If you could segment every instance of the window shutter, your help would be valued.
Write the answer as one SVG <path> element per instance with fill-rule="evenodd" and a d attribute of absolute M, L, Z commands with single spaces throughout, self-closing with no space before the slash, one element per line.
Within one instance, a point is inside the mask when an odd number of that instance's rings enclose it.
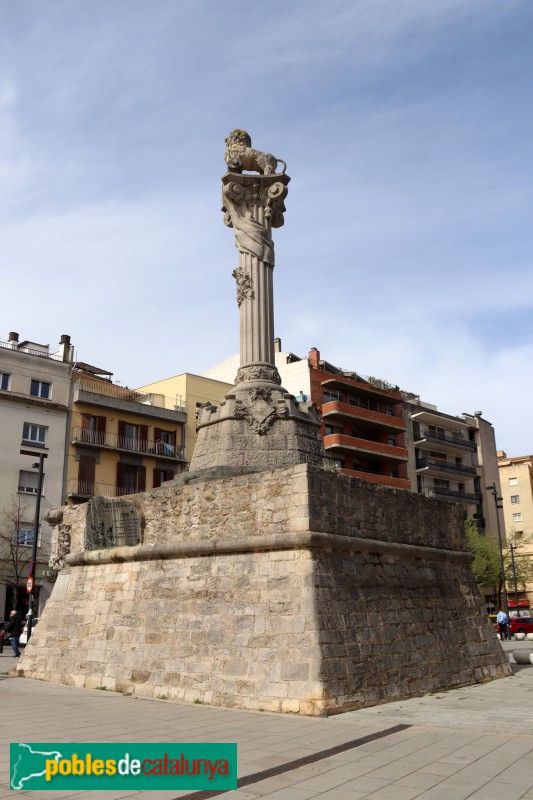
<path fill-rule="evenodd" d="M 82 429 L 85 430 L 90 430 L 91 416 L 92 415 L 84 413 L 80 416 L 82 417 Z"/>
<path fill-rule="evenodd" d="M 81 455 L 79 461 L 78 480 L 94 483 L 95 477 L 95 472 L 96 458 L 91 456 Z"/>
<path fill-rule="evenodd" d="M 155 429 L 154 427 L 154 439 L 156 442 L 161 440 L 161 429 L 156 427 Z"/>
<path fill-rule="evenodd" d="M 137 488 L 138 492 L 144 492 L 146 488 L 146 467 L 140 466 L 137 473 Z"/>
<path fill-rule="evenodd" d="M 97 431 L 101 433 L 105 433 L 106 427 L 106 417 L 104 416 L 98 416 L 97 419 Z"/>
<path fill-rule="evenodd" d="M 147 451 L 148 427 L 149 426 L 143 425 L 139 425 L 139 441 L 140 449 L 143 453 Z"/>
<path fill-rule="evenodd" d="M 120 419 L 118 422 L 118 447 L 126 447 L 126 423 Z"/>
<path fill-rule="evenodd" d="M 161 470 L 154 468 L 153 471 L 153 488 L 157 488 L 160 487 L 161 483 Z"/>
<path fill-rule="evenodd" d="M 118 461 L 117 466 L 117 488 L 122 489 L 124 488 L 124 466 L 125 465 Z"/>

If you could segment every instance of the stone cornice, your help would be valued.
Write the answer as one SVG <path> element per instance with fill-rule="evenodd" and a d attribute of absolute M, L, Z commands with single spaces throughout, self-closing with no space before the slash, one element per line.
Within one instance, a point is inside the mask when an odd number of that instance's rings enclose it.
<path fill-rule="evenodd" d="M 468 563 L 474 559 L 470 552 L 391 542 L 346 535 L 333 534 L 314 531 L 295 531 L 281 534 L 274 534 L 253 538 L 238 538 L 184 541 L 171 544 L 144 545 L 71 553 L 64 558 L 67 564 L 75 566 L 210 556 L 217 554 L 230 554 L 305 549 L 311 548 L 378 553 L 401 558 Z"/>

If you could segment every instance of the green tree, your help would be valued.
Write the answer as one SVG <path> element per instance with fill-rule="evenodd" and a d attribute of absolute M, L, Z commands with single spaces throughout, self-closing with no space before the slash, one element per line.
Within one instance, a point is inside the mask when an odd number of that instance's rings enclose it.
<path fill-rule="evenodd" d="M 474 557 L 471 567 L 477 587 L 481 589 L 491 588 L 498 607 L 503 608 L 502 594 L 503 590 L 503 583 L 501 571 L 501 558 L 498 544 L 495 537 L 480 535 L 474 520 L 467 519 L 465 523 L 465 530 L 467 547 L 473 553 Z M 515 566 L 517 587 L 523 590 L 527 584 L 533 582 L 533 560 L 527 555 L 520 555 L 517 551 L 519 547 L 515 549 Z M 510 546 L 506 543 L 502 551 L 507 595 L 512 597 L 514 593 L 514 576 Z"/>
<path fill-rule="evenodd" d="M 474 556 L 471 568 L 476 584 L 479 589 L 488 587 L 497 589 L 499 597 L 501 590 L 501 560 L 498 546 L 491 537 L 484 536 L 480 535 L 477 526 L 473 520 L 468 519 L 465 522 L 466 543 L 468 548 Z"/>

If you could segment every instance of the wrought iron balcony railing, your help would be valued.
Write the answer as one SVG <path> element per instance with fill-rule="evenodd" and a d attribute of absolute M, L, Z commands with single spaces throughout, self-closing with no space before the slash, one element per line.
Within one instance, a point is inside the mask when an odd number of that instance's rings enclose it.
<path fill-rule="evenodd" d="M 477 476 L 477 468 L 473 466 L 467 466 L 442 459 L 430 458 L 421 458 L 416 460 L 416 468 L 419 469 L 428 468 L 434 470 L 443 470 L 448 472 L 461 473 L 473 476 Z"/>
<path fill-rule="evenodd" d="M 70 497 L 79 497 L 88 498 L 97 496 L 116 497 L 136 493 L 129 487 L 120 486 L 98 482 L 70 479 L 67 485 L 67 495 Z"/>
<path fill-rule="evenodd" d="M 74 426 L 72 433 L 72 444 L 80 443 L 117 450 L 122 450 L 176 460 L 185 460 L 185 448 L 159 440 L 152 440 L 142 439 L 136 436 L 121 436 L 117 434 L 97 431 Z"/>

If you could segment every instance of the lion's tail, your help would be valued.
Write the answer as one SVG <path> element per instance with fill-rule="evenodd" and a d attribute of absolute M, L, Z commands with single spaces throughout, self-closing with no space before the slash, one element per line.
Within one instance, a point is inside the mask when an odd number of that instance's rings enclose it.
<path fill-rule="evenodd" d="M 285 174 L 287 167 L 286 162 L 282 159 L 280 159 L 276 157 L 276 161 L 279 163 L 283 164 L 283 169 L 281 174 Z"/>

